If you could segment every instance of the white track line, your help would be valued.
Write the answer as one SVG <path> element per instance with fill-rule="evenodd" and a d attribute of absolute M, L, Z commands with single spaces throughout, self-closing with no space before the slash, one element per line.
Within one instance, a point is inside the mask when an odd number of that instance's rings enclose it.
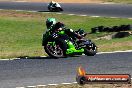
<path fill-rule="evenodd" d="M 69 85 L 73 83 L 60 83 L 64 85 Z"/>
<path fill-rule="evenodd" d="M 68 14 L 66 15 L 71 15 L 71 16 L 76 14 Z"/>
<path fill-rule="evenodd" d="M 86 15 L 78 15 L 81 16 L 88 16 Z"/>
<path fill-rule="evenodd" d="M 118 4 L 118 3 L 106 2 L 104 3 L 98 3 L 101 4 Z"/>
<path fill-rule="evenodd" d="M 27 1 L 11 1 L 14 2 L 29 2 Z"/>
<path fill-rule="evenodd" d="M 63 14 L 61 13 L 55 13 L 58 14 Z"/>
<path fill-rule="evenodd" d="M 118 17 L 109 17 L 112 18 L 120 18 Z"/>
<path fill-rule="evenodd" d="M 46 56 L 39 56 L 42 57 L 48 57 Z"/>
<path fill-rule="evenodd" d="M 28 86 L 25 88 L 36 88 L 36 86 Z"/>
<path fill-rule="evenodd" d="M 89 16 L 92 17 L 102 17 L 100 16 Z"/>
<path fill-rule="evenodd" d="M 24 10 L 14 10 L 17 11 L 26 11 Z"/>
<path fill-rule="evenodd" d="M 60 84 L 58 84 L 48 84 L 48 86 L 56 86 Z"/>
<path fill-rule="evenodd" d="M 132 20 L 132 18 L 127 18 L 131 20 Z"/>
<path fill-rule="evenodd" d="M 78 82 L 73 82 L 71 83 L 76 84 Z"/>
<path fill-rule="evenodd" d="M 126 52 L 132 52 L 132 50 L 128 50 L 124 51 L 119 51 L 107 52 L 100 52 L 96 54 L 103 54 L 108 53 L 106 54 L 111 53 L 115 53 Z"/>
<path fill-rule="evenodd" d="M 29 12 L 39 12 L 37 11 L 26 11 Z"/>
<path fill-rule="evenodd" d="M 46 87 L 48 85 L 37 85 L 37 88 L 40 87 Z"/>

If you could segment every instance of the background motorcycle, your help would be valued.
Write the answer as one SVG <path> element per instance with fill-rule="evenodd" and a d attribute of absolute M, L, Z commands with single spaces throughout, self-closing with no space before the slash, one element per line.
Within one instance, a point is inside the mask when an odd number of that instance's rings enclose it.
<path fill-rule="evenodd" d="M 51 3 L 53 4 L 48 4 L 48 10 L 54 12 L 58 12 L 63 11 L 63 10 L 59 3 Z"/>

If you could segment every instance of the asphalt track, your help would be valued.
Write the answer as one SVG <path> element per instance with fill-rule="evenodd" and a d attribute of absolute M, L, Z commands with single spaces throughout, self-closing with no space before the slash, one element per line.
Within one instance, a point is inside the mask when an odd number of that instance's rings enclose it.
<path fill-rule="evenodd" d="M 130 5 L 124 4 L 81 4 L 73 3 L 75 4 L 64 3 L 66 4 L 62 3 L 61 4 L 62 8 L 63 6 L 64 12 L 61 13 L 76 14 L 82 15 L 97 16 L 113 17 L 121 17 L 128 18 L 132 18 L 132 5 L 128 4 Z M 8 9 L 23 10 L 37 11 L 41 12 L 45 12 L 49 11 L 47 9 L 47 3 L 39 3 L 23 2 L 0 2 L 0 9 Z"/>
<path fill-rule="evenodd" d="M 128 73 L 132 75 L 132 52 L 119 52 L 121 53 L 98 54 L 94 56 L 90 56 L 72 57 L 66 58 L 54 59 L 46 57 L 41 58 L 37 57 L 31 57 L 27 59 L 23 58 L 23 59 L 16 60 L 0 61 L 0 88 L 13 88 L 23 86 L 27 86 L 43 84 L 43 85 L 47 84 L 67 82 L 75 82 L 76 80 L 75 81 L 77 67 L 82 66 L 87 72 L 88 73 L 115 73 L 113 74 L 120 73 L 125 73 L 129 74 Z"/>
<path fill-rule="evenodd" d="M 87 73 L 121 73 L 125 73 L 129 74 L 128 73 L 132 75 L 132 63 L 131 65 L 132 59 L 132 52 L 122 52 L 118 53 L 104 54 L 99 54 L 93 57 L 82 56 L 80 57 L 73 57 L 57 59 L 54 59 L 46 57 L 40 58 L 42 57 L 33 57 L 27 58 L 29 59 L 24 58 L 17 60 L 0 61 L 0 88 L 13 88 L 23 86 L 35 85 L 42 84 L 46 84 L 70 82 L 75 82 L 76 72 L 77 67 L 81 66 L 86 69 Z M 62 8 L 63 7 L 65 11 L 62 13 L 77 14 L 88 15 L 92 16 L 94 15 L 112 17 L 125 17 L 129 18 L 132 17 L 132 5 L 126 5 L 118 4 L 116 5 L 112 4 L 108 5 L 100 4 L 62 4 Z M 43 12 L 48 12 L 47 9 L 47 4 L 45 3 L 28 3 L 22 2 L 24 3 L 8 2 L 0 2 L 0 9 L 8 9 L 23 10 L 27 10 Z"/>

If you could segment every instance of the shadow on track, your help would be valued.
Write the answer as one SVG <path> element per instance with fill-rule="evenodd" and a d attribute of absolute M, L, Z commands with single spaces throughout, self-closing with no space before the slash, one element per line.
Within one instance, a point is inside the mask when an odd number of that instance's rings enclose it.
<path fill-rule="evenodd" d="M 34 57 L 28 56 L 20 56 L 22 57 L 18 57 L 16 58 L 25 59 L 56 59 L 48 56 L 46 57 L 38 56 L 32 56 Z"/>
<path fill-rule="evenodd" d="M 35 59 L 33 60 L 38 59 L 59 59 L 71 57 L 81 57 L 78 55 L 73 55 L 75 56 L 71 56 L 59 58 L 54 58 L 47 56 L 48 57 L 36 56 L 31 57 L 33 56 L 22 56 L 16 58 L 23 59 Z"/>
<path fill-rule="evenodd" d="M 43 10 L 39 11 L 36 12 L 52 12 L 47 10 L 46 10 Z"/>
<path fill-rule="evenodd" d="M 47 12 L 54 13 L 59 11 L 50 11 L 46 10 L 42 10 L 40 11 L 36 11 L 39 12 Z"/>

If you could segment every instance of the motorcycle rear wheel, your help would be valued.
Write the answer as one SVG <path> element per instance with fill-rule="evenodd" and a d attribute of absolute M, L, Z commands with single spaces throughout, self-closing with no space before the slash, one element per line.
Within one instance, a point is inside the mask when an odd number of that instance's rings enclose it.
<path fill-rule="evenodd" d="M 84 54 L 88 56 L 92 56 L 96 55 L 97 51 L 97 46 L 93 43 L 92 42 L 91 46 L 87 46 L 84 50 Z"/>

